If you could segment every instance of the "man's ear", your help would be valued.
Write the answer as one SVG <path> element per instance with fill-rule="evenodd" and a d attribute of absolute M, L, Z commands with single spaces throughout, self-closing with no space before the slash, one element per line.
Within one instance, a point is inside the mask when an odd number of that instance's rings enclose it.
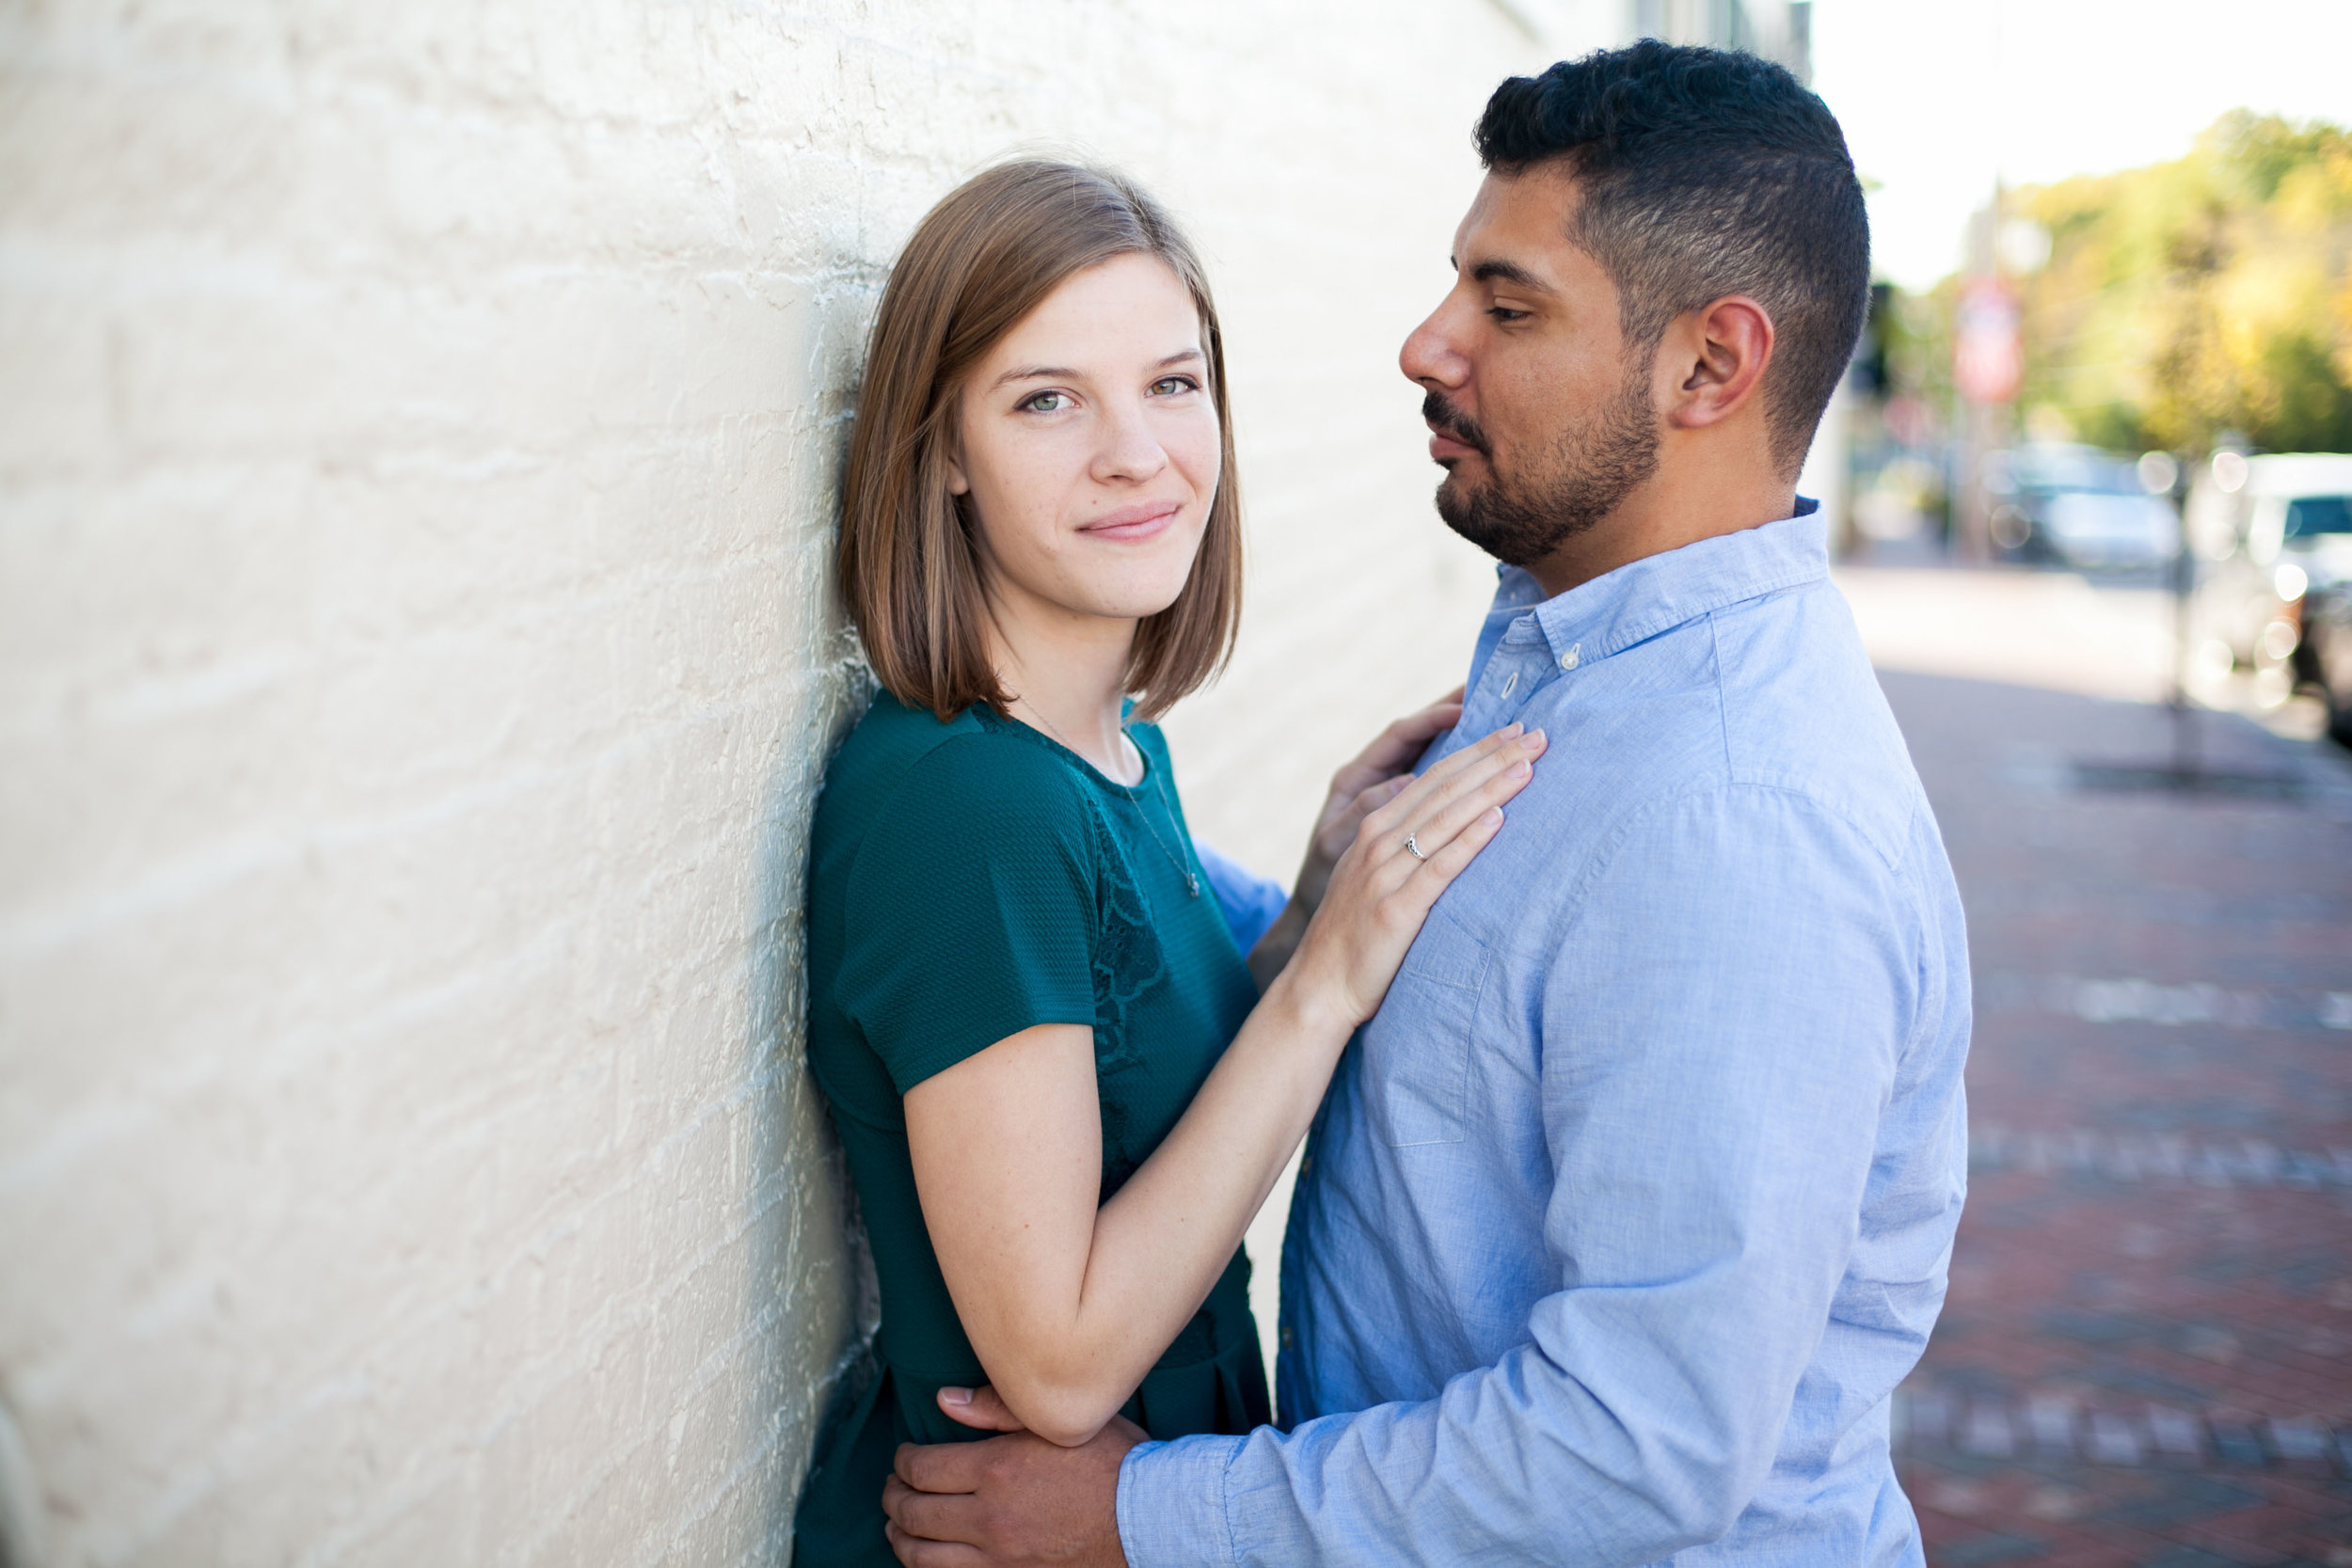
<path fill-rule="evenodd" d="M 1668 329 L 1664 346 L 1677 378 L 1666 417 L 1677 428 L 1697 429 L 1718 424 L 1753 404 L 1775 345 L 1772 319 L 1759 303 L 1746 295 L 1730 295 L 1677 319 Z"/>

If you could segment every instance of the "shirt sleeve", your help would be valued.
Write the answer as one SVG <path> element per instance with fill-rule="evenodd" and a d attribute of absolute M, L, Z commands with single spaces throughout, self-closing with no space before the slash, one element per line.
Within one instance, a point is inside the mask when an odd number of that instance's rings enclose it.
<path fill-rule="evenodd" d="M 1025 1029 L 1047 1023 L 1093 1024 L 1092 960 L 1096 926 L 1093 826 L 1080 786 L 1056 760 L 1016 743 L 977 736 L 948 741 L 910 769 L 870 828 L 850 872 L 846 911 L 847 939 L 835 993 L 902 1095 L 918 1083 Z"/>
<path fill-rule="evenodd" d="M 1289 893 L 1280 883 L 1260 876 L 1196 837 L 1192 846 L 1239 950 L 1247 956 L 1289 903 Z"/>
<path fill-rule="evenodd" d="M 1540 1096 L 1555 1176 L 1542 1227 L 1560 1287 L 1533 1308 L 1524 1339 L 1492 1365 L 1455 1375 L 1436 1397 L 1232 1438 L 1190 1438 L 1134 1449 L 1120 1477 L 1120 1525 L 1133 1568 L 1194 1561 L 1265 1564 L 1424 1560 L 1610 1565 L 1646 1564 L 1725 1533 L 1764 1482 L 1855 1243 L 1879 1128 L 1915 1009 L 1917 961 L 1899 875 L 1857 831 L 1802 794 L 1737 784 L 1654 806 L 1608 850 L 1552 939 L 1539 1021 Z"/>

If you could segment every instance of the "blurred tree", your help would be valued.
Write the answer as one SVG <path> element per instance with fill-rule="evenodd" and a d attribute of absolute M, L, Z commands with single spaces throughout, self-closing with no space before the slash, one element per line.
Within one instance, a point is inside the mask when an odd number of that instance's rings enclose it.
<path fill-rule="evenodd" d="M 1887 361 L 1888 391 L 1920 398 L 1940 416 L 1948 412 L 1955 395 L 1952 385 L 1953 320 L 1959 291 L 1957 277 L 1947 278 L 1929 293 L 1918 295 L 1893 287 L 1881 319 Z"/>
<path fill-rule="evenodd" d="M 2017 194 L 2010 208 L 2044 225 L 2053 240 L 2047 263 L 2020 282 L 2027 358 L 2021 405 L 2046 424 L 2065 423 L 2082 439 L 2114 449 L 2206 450 L 2222 431 L 2242 432 L 2258 450 L 2352 451 L 2352 133 L 2234 111 L 2210 126 L 2185 159 L 2105 176 L 2084 177 Z"/>

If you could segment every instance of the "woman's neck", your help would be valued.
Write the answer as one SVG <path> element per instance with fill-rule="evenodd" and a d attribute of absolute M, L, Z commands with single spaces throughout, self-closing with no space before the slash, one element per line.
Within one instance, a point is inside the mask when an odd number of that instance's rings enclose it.
<path fill-rule="evenodd" d="M 1128 784 L 1139 781 L 1140 760 L 1125 738 L 1122 724 L 1124 681 L 1136 623 L 1092 616 L 1030 616 L 999 602 L 990 641 L 991 657 L 1004 689 L 1013 698 L 1012 714 L 1074 752 L 1109 778 Z"/>

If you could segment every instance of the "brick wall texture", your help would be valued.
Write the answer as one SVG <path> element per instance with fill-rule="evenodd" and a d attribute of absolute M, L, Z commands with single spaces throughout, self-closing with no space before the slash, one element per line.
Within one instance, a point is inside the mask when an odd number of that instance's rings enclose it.
<path fill-rule="evenodd" d="M 1467 127 L 1496 79 L 1581 43 L 1486 0 L 869 0 L 351 4 L 348 0 L 25 0 L 0 8 L 0 1399 L 28 1454 L 49 1564 L 707 1564 L 783 1560 L 798 1479 L 866 1307 L 843 1181 L 800 1055 L 802 873 L 812 795 L 862 686 L 828 578 L 834 486 L 864 331 L 890 259 L 921 212 L 967 172 L 1016 147 L 1071 150 L 1130 168 L 1188 218 L 1209 255 L 1226 313 L 1254 562 L 1245 643 L 1232 673 L 1170 724 L 1201 836 L 1278 873 L 1295 859 L 1323 776 L 1381 720 L 1456 679 L 1489 572 L 1438 525 L 1398 342 L 1444 286 L 1449 235 L 1477 179 Z"/>

